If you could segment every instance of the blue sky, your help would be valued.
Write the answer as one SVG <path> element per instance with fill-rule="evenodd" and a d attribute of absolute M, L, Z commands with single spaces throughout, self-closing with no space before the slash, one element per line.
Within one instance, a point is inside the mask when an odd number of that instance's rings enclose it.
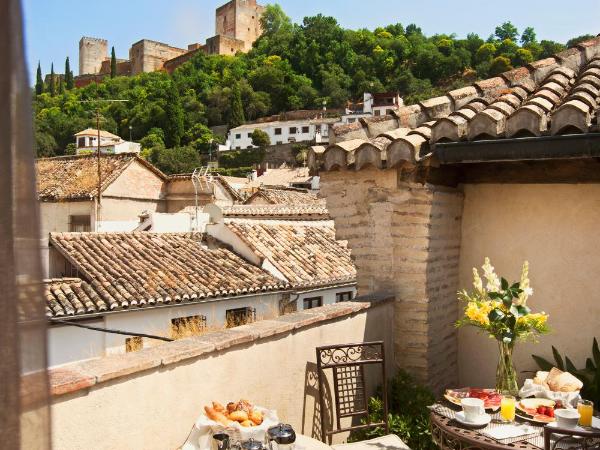
<path fill-rule="evenodd" d="M 63 71 L 65 56 L 70 57 L 72 67 L 77 75 L 78 41 L 82 35 L 106 38 L 110 46 L 114 45 L 118 57 L 126 58 L 131 44 L 143 38 L 155 40 L 186 48 L 188 43 L 201 42 L 214 34 L 214 10 L 227 0 L 107 0 L 84 2 L 80 0 L 23 0 L 25 17 L 26 43 L 30 74 L 34 74 L 39 59 L 44 73 L 49 72 L 51 62 L 55 63 L 57 73 Z M 425 0 L 278 0 L 282 7 L 294 21 L 301 22 L 303 17 L 320 13 L 335 16 L 345 28 L 370 28 L 399 22 L 403 24 L 416 23 L 426 34 L 443 33 L 456 33 L 459 37 L 474 31 L 486 39 L 498 24 L 510 19 L 520 31 L 527 26 L 534 26 L 539 39 L 549 39 L 564 42 L 575 35 L 600 33 L 600 0 L 576 0 L 570 3 L 562 0 Z M 566 4 L 573 6 L 565 10 Z"/>

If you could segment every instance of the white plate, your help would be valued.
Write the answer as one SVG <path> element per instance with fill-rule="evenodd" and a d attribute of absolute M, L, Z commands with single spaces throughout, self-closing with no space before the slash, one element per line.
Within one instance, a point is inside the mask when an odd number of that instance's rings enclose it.
<path fill-rule="evenodd" d="M 468 421 L 465 416 L 463 411 L 457 411 L 455 417 L 455 419 L 460 423 L 466 426 L 477 427 L 485 426 L 491 422 L 492 417 L 488 414 L 484 414 L 479 417 L 476 421 Z"/>

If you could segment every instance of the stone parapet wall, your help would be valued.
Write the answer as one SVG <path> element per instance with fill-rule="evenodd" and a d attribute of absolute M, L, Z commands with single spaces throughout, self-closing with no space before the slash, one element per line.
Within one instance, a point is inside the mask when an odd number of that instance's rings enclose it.
<path fill-rule="evenodd" d="M 319 432 L 318 399 L 317 395 L 315 350 L 317 346 L 383 340 L 388 348 L 392 347 L 393 325 L 392 301 L 381 300 L 372 302 L 344 302 L 281 316 L 276 318 L 161 345 L 124 355 L 112 356 L 70 364 L 50 370 L 53 429 L 53 446 L 64 450 L 85 448 L 104 449 L 165 449 L 180 448 L 204 406 L 214 400 L 224 403 L 246 398 L 260 405 L 277 410 L 280 419 L 290 424 L 301 434 L 317 437 Z M 393 375 L 394 365 L 391 352 L 387 352 L 388 377 Z M 380 380 L 369 377 L 367 382 L 370 395 Z"/>
<path fill-rule="evenodd" d="M 456 295 L 458 288 L 458 265 L 460 253 L 461 223 L 463 196 L 459 190 L 402 181 L 397 169 L 384 170 L 366 169 L 359 172 L 342 171 L 321 173 L 321 196 L 325 197 L 330 214 L 334 220 L 338 239 L 347 240 L 358 271 L 357 279 L 359 296 L 380 293 L 395 295 L 395 344 L 396 360 L 400 366 L 410 371 L 437 391 L 457 381 L 457 336 L 453 324 L 458 314 Z"/>

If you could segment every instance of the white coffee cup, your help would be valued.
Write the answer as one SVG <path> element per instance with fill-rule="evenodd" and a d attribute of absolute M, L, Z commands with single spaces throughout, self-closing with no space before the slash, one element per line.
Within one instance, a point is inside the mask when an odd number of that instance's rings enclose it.
<path fill-rule="evenodd" d="M 465 398 L 461 400 L 461 405 L 463 409 L 465 417 L 467 421 L 474 422 L 478 420 L 481 416 L 485 414 L 484 401 L 480 399 L 476 398 Z"/>

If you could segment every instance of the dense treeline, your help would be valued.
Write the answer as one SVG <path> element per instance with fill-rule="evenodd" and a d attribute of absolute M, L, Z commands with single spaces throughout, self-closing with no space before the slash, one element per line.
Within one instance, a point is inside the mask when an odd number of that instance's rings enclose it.
<path fill-rule="evenodd" d="M 320 108 L 324 103 L 329 107 L 344 107 L 349 100 L 361 99 L 363 92 L 399 91 L 407 103 L 437 95 L 447 89 L 464 85 L 553 54 L 565 48 L 562 44 L 550 41 L 538 41 L 532 27 L 520 32 L 510 23 L 501 24 L 486 40 L 473 33 L 460 40 L 454 35 L 425 36 L 417 26 L 396 24 L 373 30 L 344 30 L 334 18 L 320 15 L 305 18 L 302 24 L 293 24 L 278 5 L 269 5 L 263 17 L 264 33 L 249 53 L 232 56 L 215 56 L 197 55 L 170 75 L 163 72 L 147 73 L 132 77 L 113 77 L 80 89 L 72 89 L 72 75 L 67 65 L 65 83 L 56 88 L 54 77 L 50 77 L 51 86 L 44 85 L 39 70 L 35 89 L 34 110 L 38 156 L 62 155 L 73 152 L 73 134 L 94 124 L 94 110 L 99 107 L 103 118 L 102 127 L 125 138 L 131 136 L 142 143 L 145 156 L 167 172 L 183 171 L 202 164 L 216 140 L 208 127 L 223 124 L 234 126 L 264 116 L 290 110 Z M 94 102 L 95 99 L 120 99 L 128 102 Z M 566 43 L 572 45 L 591 36 L 581 36 Z"/>

